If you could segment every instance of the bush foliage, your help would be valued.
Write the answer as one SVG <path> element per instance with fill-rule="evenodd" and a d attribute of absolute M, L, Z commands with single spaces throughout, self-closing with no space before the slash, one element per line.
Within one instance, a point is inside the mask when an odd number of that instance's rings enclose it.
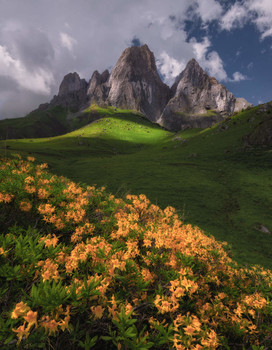
<path fill-rule="evenodd" d="M 228 256 L 229 247 L 226 242 L 221 243 L 206 235 L 198 228 L 183 224 L 172 206 L 163 210 L 153 204 L 143 195 L 138 196 L 130 195 L 123 199 L 116 198 L 101 188 L 80 185 L 49 173 L 46 164 L 37 165 L 30 156 L 26 162 L 18 156 L 10 160 L 1 160 L 0 171 L 0 343 L 1 349 L 21 348 L 26 349 L 79 349 L 189 349 L 272 349 L 272 272 L 259 266 L 242 268 Z"/>

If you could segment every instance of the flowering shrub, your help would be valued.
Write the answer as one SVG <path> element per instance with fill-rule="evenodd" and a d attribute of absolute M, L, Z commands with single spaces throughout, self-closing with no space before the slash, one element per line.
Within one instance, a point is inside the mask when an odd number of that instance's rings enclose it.
<path fill-rule="evenodd" d="M 240 268 L 227 254 L 227 243 L 219 243 L 212 237 L 208 237 L 198 228 L 183 224 L 172 206 L 163 210 L 153 204 L 143 195 L 137 196 L 129 195 L 124 199 L 116 198 L 101 188 L 78 185 L 65 178 L 48 173 L 46 164 L 35 165 L 33 157 L 25 161 L 18 156 L 15 160 L 1 161 L 0 168 L 0 309 L 0 349 L 7 349 L 19 347 L 26 349 L 48 348 L 53 349 L 76 349 L 173 349 L 181 350 L 220 349 L 272 349 L 272 272 L 259 266 Z"/>

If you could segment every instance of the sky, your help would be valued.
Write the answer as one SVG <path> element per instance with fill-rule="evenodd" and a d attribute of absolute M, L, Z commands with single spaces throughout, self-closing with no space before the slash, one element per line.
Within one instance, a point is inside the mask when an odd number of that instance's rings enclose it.
<path fill-rule="evenodd" d="M 147 44 L 154 53 L 158 70 L 164 82 L 171 86 L 179 73 L 183 70 L 190 59 L 195 58 L 206 72 L 226 86 L 237 97 L 243 97 L 255 105 L 272 100 L 272 0 L 88 0 L 0 0 L 0 119 L 18 117 L 22 117 L 43 103 L 49 102 L 58 91 L 59 86 L 65 74 L 75 71 L 88 82 L 95 70 L 102 72 L 106 69 L 112 69 L 124 49 L 130 46 Z"/>

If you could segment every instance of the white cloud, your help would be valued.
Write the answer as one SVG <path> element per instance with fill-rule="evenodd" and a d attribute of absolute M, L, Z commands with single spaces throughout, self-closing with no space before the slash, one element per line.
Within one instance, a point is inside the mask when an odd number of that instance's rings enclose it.
<path fill-rule="evenodd" d="M 233 79 L 229 81 L 236 82 L 242 81 L 244 80 L 248 80 L 248 77 L 239 72 L 235 72 L 234 74 L 233 72 Z"/>
<path fill-rule="evenodd" d="M 238 3 L 234 3 L 226 13 L 222 17 L 220 21 L 220 25 L 222 29 L 227 30 L 231 30 L 238 27 L 243 27 L 246 23 L 250 22 L 254 23 L 261 34 L 261 39 L 272 36 L 272 20 L 271 22 L 272 14 L 272 0 L 245 0 Z"/>
<path fill-rule="evenodd" d="M 242 73 L 238 72 L 233 73 L 233 78 L 228 77 L 227 73 L 224 68 L 224 65 L 222 60 L 217 52 L 213 50 L 211 52 L 211 43 L 208 37 L 204 37 L 203 42 L 198 42 L 194 37 L 190 40 L 195 56 L 197 60 L 204 70 L 205 69 L 208 73 L 208 74 L 223 82 L 237 82 L 249 79 L 244 75 Z"/>
<path fill-rule="evenodd" d="M 205 23 L 206 22 L 210 22 L 210 21 L 218 19 L 221 15 L 222 11 L 222 8 L 218 1 L 212 0 L 196 0 L 197 7 L 196 10 L 195 10 Z"/>
<path fill-rule="evenodd" d="M 249 9 L 248 10 L 257 15 L 255 19 L 254 18 L 254 22 L 259 30 L 262 34 L 262 38 L 264 38 L 272 35 L 272 20 L 271 22 L 272 14 L 272 4 L 271 0 L 248 0 L 248 4 L 247 2 L 245 2 L 245 6 Z"/>
<path fill-rule="evenodd" d="M 164 50 L 160 55 L 159 59 L 157 61 L 157 65 L 160 72 L 164 77 L 164 79 L 165 83 L 169 85 L 169 86 L 172 85 L 175 79 L 181 72 L 185 67 L 185 62 L 183 61 L 179 61 L 174 58 L 169 56 Z"/>
<path fill-rule="evenodd" d="M 207 69 L 208 73 L 216 78 L 220 81 L 227 81 L 228 79 L 227 74 L 223 66 L 223 62 L 219 55 L 216 51 L 213 51 L 208 54 L 204 63 L 204 67 Z"/>
<path fill-rule="evenodd" d="M 219 55 L 216 51 L 210 51 L 211 43 L 208 37 L 205 37 L 202 42 L 197 42 L 195 38 L 193 38 L 190 40 L 195 56 L 197 60 L 204 69 L 208 71 L 208 73 L 216 78 L 221 81 L 227 81 L 228 79 L 226 71 L 225 71 L 223 66 L 223 62 Z"/>
<path fill-rule="evenodd" d="M 28 71 L 22 62 L 18 59 L 12 57 L 8 51 L 6 47 L 0 45 L 0 76 L 6 77 L 10 78 L 15 81 L 21 88 L 29 90 L 36 93 L 50 94 L 50 86 L 53 82 L 53 75 L 49 72 L 41 68 L 32 71 Z"/>
<path fill-rule="evenodd" d="M 200 61 L 204 61 L 209 48 L 211 45 L 211 43 L 207 36 L 205 37 L 202 42 L 196 42 L 198 41 L 194 38 L 191 39 L 190 42 L 192 45 L 192 46 L 196 59 Z"/>
<path fill-rule="evenodd" d="M 62 46 L 67 49 L 72 53 L 74 49 L 74 47 L 77 43 L 77 41 L 72 37 L 67 34 L 68 33 L 61 32 L 60 34 L 60 38 Z"/>
<path fill-rule="evenodd" d="M 229 31 L 237 27 L 241 27 L 249 20 L 250 16 L 248 9 L 242 4 L 235 3 L 222 17 L 220 21 L 220 24 L 221 28 Z"/>

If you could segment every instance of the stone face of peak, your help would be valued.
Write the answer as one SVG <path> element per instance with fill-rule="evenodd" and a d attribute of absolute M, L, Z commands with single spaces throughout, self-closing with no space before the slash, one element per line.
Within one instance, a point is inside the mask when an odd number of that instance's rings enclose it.
<path fill-rule="evenodd" d="M 200 66 L 196 60 L 192 59 L 188 63 L 186 67 L 178 77 L 171 89 L 172 97 L 165 108 L 161 116 L 159 123 L 168 129 L 177 130 L 193 127 L 205 128 L 223 119 L 227 116 L 233 114 L 235 106 L 236 99 L 232 93 L 227 90 L 225 86 L 221 84 L 214 78 L 209 76 Z"/>
<path fill-rule="evenodd" d="M 80 79 L 78 73 L 74 72 L 75 73 L 70 73 L 65 76 L 60 86 L 58 95 L 61 96 L 62 96 L 79 91 L 83 88 L 83 89 L 86 88 L 86 82 L 84 79 Z"/>
<path fill-rule="evenodd" d="M 101 74 L 97 71 L 94 72 L 92 76 L 88 85 L 87 94 L 89 103 L 95 103 L 100 104 L 105 103 L 106 98 L 108 97 L 108 93 L 109 89 L 108 80 L 110 75 L 108 70 L 106 70 Z"/>
<path fill-rule="evenodd" d="M 154 54 L 149 49 L 147 45 L 136 47 L 136 46 L 125 49 L 121 56 L 118 60 L 110 76 L 109 83 L 110 88 L 107 101 L 111 105 L 122 108 L 134 109 L 140 111 L 148 117 L 152 121 L 157 121 L 167 102 L 168 102 L 170 91 L 169 87 L 162 82 L 157 71 Z"/>
<path fill-rule="evenodd" d="M 51 106 L 56 106 L 58 105 L 75 110 L 79 109 L 86 101 L 87 83 L 84 79 L 80 79 L 78 73 L 74 72 L 75 73 L 70 73 L 66 75 L 63 79 L 62 83 L 60 84 L 59 91 L 58 95 L 54 97 L 50 103 Z"/>

